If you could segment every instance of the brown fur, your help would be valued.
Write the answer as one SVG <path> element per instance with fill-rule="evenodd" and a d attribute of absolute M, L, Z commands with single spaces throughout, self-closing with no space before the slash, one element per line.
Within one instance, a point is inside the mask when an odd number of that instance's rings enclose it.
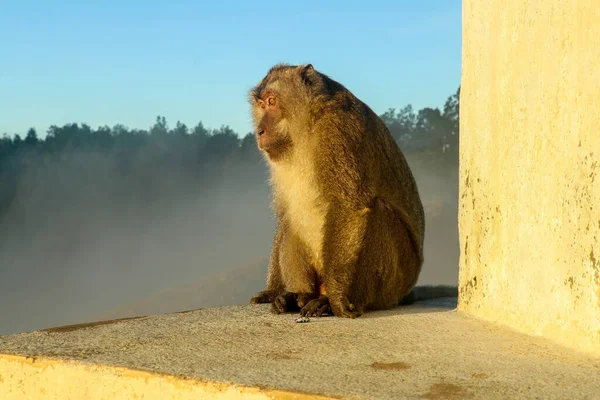
<path fill-rule="evenodd" d="M 337 316 L 354 318 L 369 310 L 385 309 L 397 305 L 415 286 L 423 263 L 424 213 L 417 186 L 405 158 L 383 121 L 365 104 L 339 83 L 314 69 L 312 65 L 292 66 L 279 64 L 273 67 L 264 78 L 249 94 L 258 145 L 270 165 L 274 210 L 279 220 L 272 248 L 266 289 L 252 298 L 251 303 L 272 302 L 274 311 L 281 312 L 301 309 L 303 315 L 318 315 L 329 312 Z"/>

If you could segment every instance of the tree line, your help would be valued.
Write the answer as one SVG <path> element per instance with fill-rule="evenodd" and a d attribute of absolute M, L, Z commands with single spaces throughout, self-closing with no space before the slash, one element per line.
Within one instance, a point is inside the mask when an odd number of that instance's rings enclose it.
<path fill-rule="evenodd" d="M 92 127 L 85 123 L 69 123 L 62 126 L 52 125 L 47 129 L 45 138 L 40 138 L 36 130 L 31 128 L 23 135 L 17 133 L 11 136 L 5 133 L 0 138 L 0 221 L 17 197 L 36 193 L 31 188 L 33 176 L 37 183 L 50 180 L 57 185 L 77 185 L 81 183 L 72 180 L 73 174 L 66 173 L 70 169 L 78 169 L 78 180 L 85 176 L 93 180 L 102 178 L 103 170 L 109 168 L 115 176 L 126 177 L 130 183 L 125 190 L 136 192 L 149 201 L 156 193 L 152 189 L 159 171 L 162 176 L 185 175 L 187 184 L 198 186 L 213 184 L 231 173 L 247 177 L 249 184 L 265 178 L 265 170 L 252 133 L 240 135 L 225 124 L 217 129 L 207 129 L 201 121 L 191 128 L 179 121 L 170 128 L 164 116 L 158 116 L 150 129 L 131 129 L 123 125 Z M 391 108 L 380 115 L 403 150 L 408 153 L 430 150 L 442 152 L 458 146 L 459 134 L 459 89 L 448 97 L 442 109 L 426 107 L 416 112 L 410 104 L 399 110 Z"/>

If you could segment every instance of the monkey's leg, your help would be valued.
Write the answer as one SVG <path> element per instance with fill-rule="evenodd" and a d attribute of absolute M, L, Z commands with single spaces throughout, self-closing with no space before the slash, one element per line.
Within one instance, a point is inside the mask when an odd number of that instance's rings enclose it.
<path fill-rule="evenodd" d="M 286 225 L 280 222 L 277 226 L 274 238 L 270 257 L 267 280 L 266 289 L 256 294 L 250 301 L 251 304 L 266 303 L 272 303 L 278 296 L 284 292 L 284 287 L 281 274 L 280 255 L 280 248 L 285 236 Z"/>
<path fill-rule="evenodd" d="M 369 217 L 370 209 L 359 209 L 338 203 L 331 205 L 326 218 L 323 249 L 324 259 L 324 282 L 330 309 L 336 317 L 356 318 L 363 314 L 364 297 L 363 288 L 366 283 L 363 276 L 365 272 L 358 269 L 358 261 L 363 244 Z M 320 308 L 325 305 L 324 300 L 320 299 Z M 311 310 L 307 308 L 307 313 Z"/>
<path fill-rule="evenodd" d="M 316 273 L 309 261 L 305 246 L 296 235 L 289 231 L 285 235 L 280 250 L 281 277 L 285 288 L 285 292 L 277 296 L 272 305 L 273 312 L 280 313 L 297 311 L 308 302 L 318 296 L 316 289 Z"/>
<path fill-rule="evenodd" d="M 364 214 L 356 213 L 352 214 L 347 211 L 351 223 L 339 218 L 333 224 L 354 226 L 354 233 L 336 245 L 351 254 L 344 260 L 332 249 L 335 262 L 328 264 L 327 278 L 331 278 L 333 284 L 327 290 L 332 309 L 335 315 L 354 318 L 367 310 L 386 309 L 397 305 L 400 300 L 412 288 L 418 277 L 420 269 L 420 263 L 417 251 L 400 213 L 389 205 L 384 199 L 375 199 L 371 207 L 365 210 Z M 338 304 L 334 303 L 334 295 L 339 297 Z"/>

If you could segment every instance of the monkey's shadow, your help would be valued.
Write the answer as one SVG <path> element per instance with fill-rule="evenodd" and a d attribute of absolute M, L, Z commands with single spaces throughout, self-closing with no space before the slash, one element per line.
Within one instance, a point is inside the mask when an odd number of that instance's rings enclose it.
<path fill-rule="evenodd" d="M 433 299 L 416 302 L 410 305 L 400 305 L 390 309 L 386 310 L 373 311 L 365 313 L 361 318 L 383 318 L 393 316 L 409 314 L 424 314 L 429 313 L 450 312 L 456 309 L 458 302 L 456 297 L 445 297 L 443 298 Z"/>
<path fill-rule="evenodd" d="M 359 319 L 366 319 L 387 318 L 400 315 L 415 314 L 421 314 L 447 312 L 451 312 L 457 308 L 457 297 L 445 297 L 443 298 L 432 299 L 416 302 L 410 305 L 400 305 L 390 309 L 385 310 L 371 311 L 364 313 Z M 324 322 L 331 319 L 331 315 L 327 314 L 321 318 L 311 319 L 314 321 L 322 321 Z"/>

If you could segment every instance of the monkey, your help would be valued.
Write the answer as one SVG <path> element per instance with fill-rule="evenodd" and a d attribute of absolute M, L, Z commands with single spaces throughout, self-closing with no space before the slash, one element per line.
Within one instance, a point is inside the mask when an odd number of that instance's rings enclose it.
<path fill-rule="evenodd" d="M 425 225 L 424 211 L 416 181 L 401 150 L 383 121 L 371 108 L 340 83 L 314 68 L 312 64 L 294 65 L 281 63 L 273 66 L 259 83 L 249 91 L 249 99 L 256 143 L 269 167 L 273 211 L 277 221 L 269 261 L 266 288 L 250 299 L 251 304 L 270 303 L 273 313 L 299 311 L 302 316 L 332 315 L 337 317 L 356 318 L 369 311 L 381 310 L 427 298 L 457 296 L 457 287 L 428 287 L 418 291 L 415 286 L 422 268 Z"/>

